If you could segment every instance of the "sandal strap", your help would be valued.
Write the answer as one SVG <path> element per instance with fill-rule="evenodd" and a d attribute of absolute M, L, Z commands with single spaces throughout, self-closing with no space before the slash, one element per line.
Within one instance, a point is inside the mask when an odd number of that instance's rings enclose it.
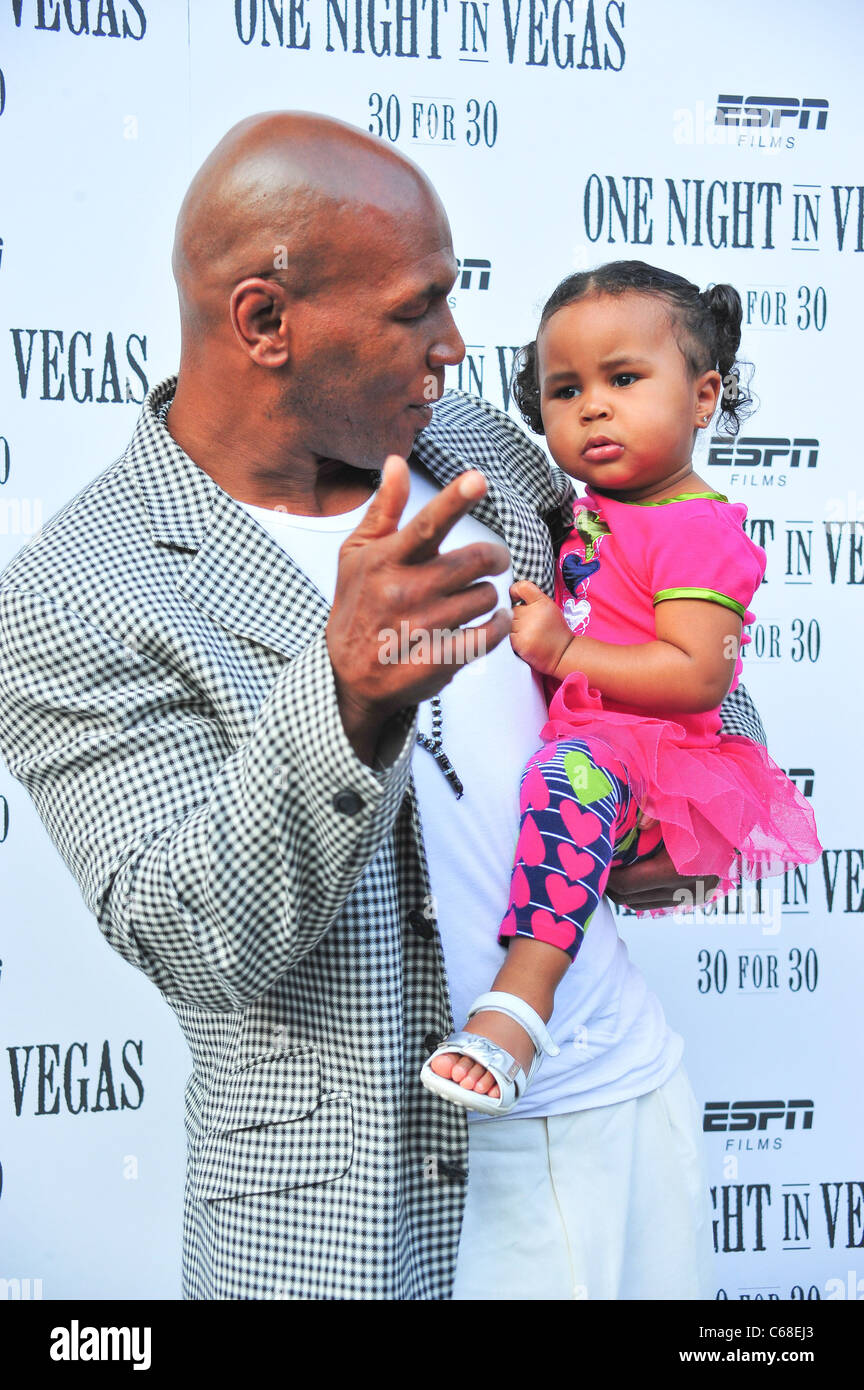
<path fill-rule="evenodd" d="M 520 1063 L 505 1049 L 491 1040 L 480 1034 L 463 1030 L 452 1034 L 436 1049 L 436 1053 L 455 1052 L 468 1056 L 494 1073 L 497 1082 L 502 1080 L 515 1084 L 520 1091 L 524 1084 L 524 1072 Z"/>
<path fill-rule="evenodd" d="M 554 1042 L 544 1022 L 537 1012 L 525 1001 L 516 995 L 502 991 L 490 991 L 479 996 L 472 1005 L 468 1014 L 468 1019 L 478 1012 L 485 1010 L 497 1011 L 512 1018 L 522 1026 L 531 1038 L 537 1052 L 541 1051 L 549 1056 L 558 1056 L 561 1050 Z M 470 1037 L 480 1036 L 471 1033 Z"/>

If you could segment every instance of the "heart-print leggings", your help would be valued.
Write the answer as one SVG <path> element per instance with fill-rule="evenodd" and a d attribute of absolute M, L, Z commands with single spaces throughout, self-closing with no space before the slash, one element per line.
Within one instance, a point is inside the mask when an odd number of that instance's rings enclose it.
<path fill-rule="evenodd" d="M 508 909 L 499 930 L 499 941 L 519 934 L 558 946 L 574 959 L 607 883 L 610 869 L 656 854 L 662 843 L 659 825 L 641 833 L 637 826 L 638 805 L 623 768 L 611 757 L 604 759 L 583 740 L 575 737 L 547 743 L 528 762 L 523 774 L 520 793 L 520 832 L 516 848 Z"/>

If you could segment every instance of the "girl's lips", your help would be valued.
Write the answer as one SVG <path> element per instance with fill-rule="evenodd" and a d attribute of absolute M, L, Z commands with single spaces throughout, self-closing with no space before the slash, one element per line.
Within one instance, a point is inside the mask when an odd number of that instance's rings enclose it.
<path fill-rule="evenodd" d="M 586 447 L 582 452 L 584 458 L 588 461 L 597 463 L 616 461 L 623 454 L 623 445 L 609 442 Z"/>

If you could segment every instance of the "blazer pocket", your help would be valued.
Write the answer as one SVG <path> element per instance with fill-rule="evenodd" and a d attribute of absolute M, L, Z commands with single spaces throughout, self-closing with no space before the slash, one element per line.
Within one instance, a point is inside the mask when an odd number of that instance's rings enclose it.
<path fill-rule="evenodd" d="M 287 1053 L 274 1053 L 246 1062 L 229 1074 L 220 1097 L 211 1110 L 211 1121 L 207 1133 L 223 1133 L 296 1120 L 312 1112 L 319 1102 L 321 1089 L 319 1056 L 314 1046 Z"/>
<path fill-rule="evenodd" d="M 202 1138 L 194 1161 L 194 1187 L 197 1200 L 212 1201 L 272 1192 L 331 1181 L 346 1173 L 353 1159 L 353 1116 L 348 1092 L 320 1093 L 320 1075 L 317 1051 L 310 1049 L 298 1053 L 258 1059 L 232 1074 L 210 1129 Z"/>

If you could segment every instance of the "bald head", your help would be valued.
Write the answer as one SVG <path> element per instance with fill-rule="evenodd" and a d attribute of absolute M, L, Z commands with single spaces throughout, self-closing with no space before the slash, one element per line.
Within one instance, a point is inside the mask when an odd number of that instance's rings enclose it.
<path fill-rule="evenodd" d="M 370 218 L 380 226 L 441 204 L 424 174 L 410 161 L 363 131 L 336 120 L 307 113 L 277 112 L 252 116 L 235 125 L 213 150 L 192 181 L 178 216 L 172 265 L 179 292 L 185 354 L 196 340 L 228 325 L 228 303 L 234 287 L 249 276 L 276 279 L 296 298 L 306 296 L 344 275 Z"/>
<path fill-rule="evenodd" d="M 432 414 L 429 403 L 442 395 L 446 367 L 462 360 L 465 346 L 450 312 L 449 297 L 458 270 L 447 215 L 425 174 L 389 146 L 342 122 L 307 113 L 268 113 L 247 119 L 230 130 L 194 177 L 179 214 L 173 258 L 181 309 L 181 357 L 170 423 L 173 436 L 195 460 L 221 460 L 235 496 L 278 495 L 288 466 L 314 477 L 320 461 L 351 468 L 378 468 L 390 451 L 407 455 Z"/>

